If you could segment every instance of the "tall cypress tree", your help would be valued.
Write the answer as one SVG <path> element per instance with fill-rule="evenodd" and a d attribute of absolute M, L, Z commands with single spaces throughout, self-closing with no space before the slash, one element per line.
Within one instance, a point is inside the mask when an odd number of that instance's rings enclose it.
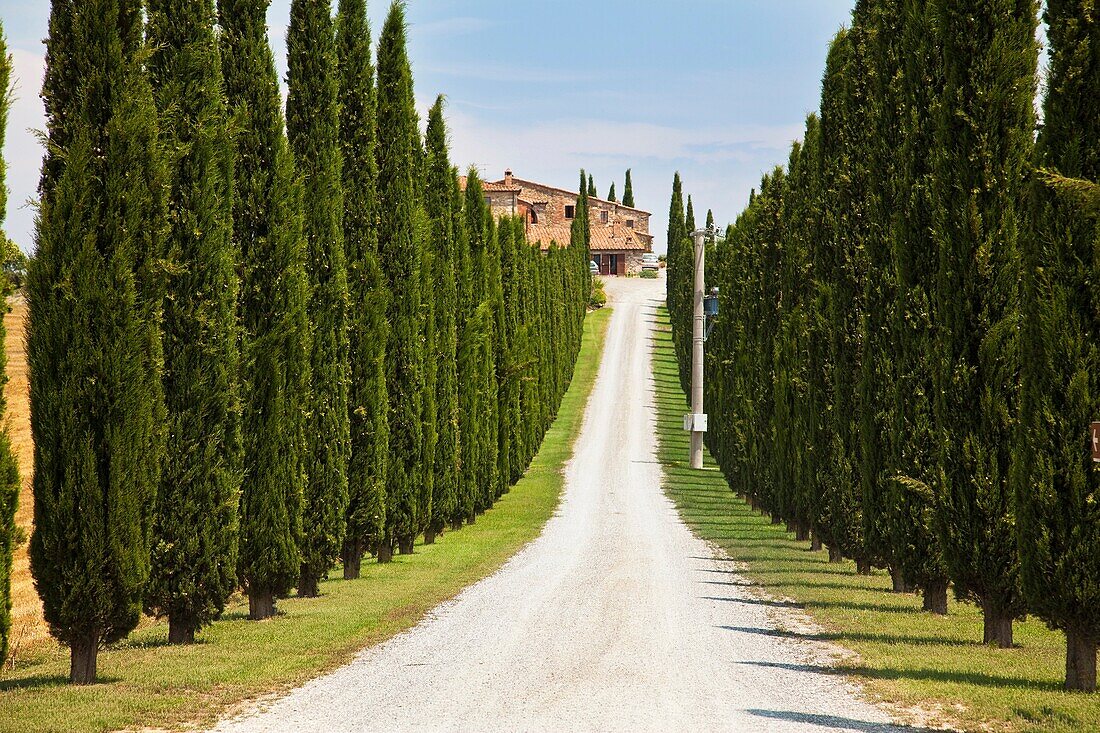
<path fill-rule="evenodd" d="M 607 200 L 611 202 L 616 202 L 617 200 L 616 198 L 615 183 L 613 182 L 610 187 Z"/>
<path fill-rule="evenodd" d="M 452 191 L 454 175 L 448 156 L 442 95 L 430 110 L 426 135 L 427 173 L 425 185 L 426 207 L 432 228 L 431 241 L 435 254 L 435 279 L 433 290 L 436 303 L 435 342 L 432 357 L 433 369 L 436 373 L 436 433 L 432 505 L 430 519 L 425 532 L 425 543 L 430 544 L 454 516 L 458 502 L 459 486 L 457 332 L 458 301 L 456 275 L 456 248 Z"/>
<path fill-rule="evenodd" d="M 0 430 L 0 660 L 6 659 L 11 621 L 10 575 L 15 544 L 16 531 L 14 520 L 18 499 L 20 485 L 18 469 L 6 430 Z M 6 38 L 0 23 L 0 142 L 5 137 L 11 100 L 12 83 L 11 78 L 13 63 L 7 48 Z M 6 407 L 2 389 L 7 380 L 5 343 L 6 331 L 0 321 L 0 420 L 5 415 Z M 6 177 L 6 163 L 0 155 L 0 225 L 5 217 L 7 200 Z M 0 284 L 0 295 L 6 298 L 10 290 L 10 285 L 5 278 Z M 0 236 L 5 236 L 1 230 Z"/>
<path fill-rule="evenodd" d="M 594 181 L 593 176 L 589 173 L 588 178 L 587 193 L 589 197 L 598 198 L 598 193 Z"/>
<path fill-rule="evenodd" d="M 1036 26 L 1035 7 L 1030 1 L 988 3 L 980 0 L 933 0 L 932 6 L 944 59 L 943 97 L 937 113 L 933 154 L 934 229 L 940 255 L 936 282 L 935 417 L 941 431 L 940 455 L 941 473 L 937 486 L 937 523 L 944 554 L 957 594 L 980 604 L 985 618 L 984 641 L 1006 647 L 1012 643 L 1012 620 L 1025 611 L 1020 589 L 1012 496 L 1007 478 L 1018 372 L 1014 351 L 1016 325 L 1011 304 L 1016 283 L 1017 233 L 1024 174 L 1032 150 L 1037 54 L 1034 36 Z"/>
<path fill-rule="evenodd" d="M 938 439 L 933 412 L 934 387 L 932 380 L 934 365 L 933 340 L 935 275 L 938 259 L 932 234 L 931 165 L 927 151 L 931 148 L 934 129 L 933 115 L 942 80 L 927 0 L 904 0 L 902 7 L 902 41 L 904 65 L 900 75 L 901 145 L 895 150 L 896 208 L 890 224 L 896 285 L 892 328 L 897 345 L 893 355 L 894 377 L 890 396 L 890 445 L 887 505 L 891 508 L 886 517 L 893 559 L 902 581 L 923 591 L 925 610 L 940 614 L 947 613 L 948 575 L 932 519 L 935 502 L 933 490 L 938 473 Z"/>
<path fill-rule="evenodd" d="M 889 391 L 895 378 L 893 371 L 897 344 L 891 305 L 905 306 L 895 299 L 896 277 L 891 248 L 891 220 L 896 210 L 897 152 L 901 145 L 900 85 L 902 13 L 899 0 L 878 0 L 859 4 L 853 32 L 860 64 L 856 79 L 861 104 L 866 113 L 860 143 L 867 215 L 863 221 L 861 241 L 864 269 L 860 275 L 863 307 L 859 317 L 859 341 L 863 350 L 858 385 L 859 411 L 859 477 L 861 481 L 863 530 L 868 555 L 876 565 L 889 567 L 896 592 L 908 589 L 892 547 L 888 520 L 892 510 L 888 500 L 893 471 L 890 464 L 893 440 L 906 440 L 905 436 L 891 434 Z"/>
<path fill-rule="evenodd" d="M 859 48 L 850 30 L 842 30 L 832 42 L 823 83 L 821 107 L 824 248 L 821 270 L 818 274 L 822 284 L 824 329 L 828 343 L 827 410 L 823 464 L 829 478 L 822 484 L 826 492 L 819 517 L 822 536 L 835 561 L 843 554 L 856 560 L 861 572 L 870 572 L 870 560 L 863 537 L 862 496 L 859 480 L 857 378 L 860 370 L 858 328 L 861 306 L 859 277 L 864 199 L 861 188 L 864 178 L 851 172 L 865 169 L 859 134 L 866 109 L 856 84 L 859 72 Z"/>
<path fill-rule="evenodd" d="M 233 238 L 239 256 L 244 460 L 244 473 L 240 498 L 238 574 L 249 597 L 250 619 L 265 619 L 275 614 L 274 599 L 287 593 L 299 578 L 301 560 L 298 545 L 308 452 L 305 415 L 309 405 L 310 337 L 307 311 L 308 295 L 299 191 L 286 138 L 274 61 L 266 35 L 266 0 L 218 0 L 223 69 L 227 98 L 236 121 Z"/>
<path fill-rule="evenodd" d="M 475 497 L 476 491 L 475 470 L 482 418 L 478 411 L 478 391 L 476 375 L 481 363 L 478 359 L 479 322 L 473 297 L 472 268 L 469 240 L 468 216 L 464 206 L 465 200 L 456 175 L 452 187 L 452 212 L 454 216 L 452 228 L 455 239 L 456 302 L 456 348 L 457 372 L 463 376 L 457 384 L 458 402 L 458 449 L 459 481 L 455 509 L 450 518 L 452 528 L 459 529 L 465 521 L 475 522 Z M 472 187 L 480 188 L 475 170 L 471 169 L 467 179 L 466 196 Z"/>
<path fill-rule="evenodd" d="M 143 65 L 141 4 L 135 0 L 90 0 L 77 6 L 55 2 L 48 41 L 49 66 L 44 89 L 50 142 L 43 173 L 36 233 L 37 252 L 27 276 L 30 313 L 27 344 L 31 379 L 31 425 L 35 448 L 34 531 L 31 542 L 31 567 L 52 634 L 71 647 L 70 682 L 93 683 L 99 645 L 122 638 L 138 623 L 148 574 L 152 519 L 164 448 L 164 406 L 161 382 L 160 310 L 165 181 L 158 150 L 155 105 Z"/>
<path fill-rule="evenodd" d="M 311 396 L 308 425 L 309 451 L 306 487 L 302 509 L 301 564 L 298 594 L 306 598 L 318 595 L 318 582 L 335 562 L 343 547 L 348 497 L 348 466 L 350 447 L 348 392 L 350 377 L 348 330 L 348 281 L 343 239 L 343 206 L 337 66 L 330 0 L 293 0 L 287 37 L 288 55 L 287 131 L 303 189 L 303 232 L 306 241 L 310 284 L 309 316 L 311 324 Z"/>
<path fill-rule="evenodd" d="M 159 488 L 146 607 L 151 613 L 169 618 L 169 642 L 192 643 L 195 632 L 218 616 L 236 586 L 237 506 L 242 464 L 237 305 L 238 281 L 231 233 L 233 161 L 220 59 L 214 32 L 213 0 L 190 0 L 186 2 L 149 1 L 148 38 L 153 48 L 149 72 L 160 117 L 160 128 L 169 184 L 169 228 L 166 252 L 171 263 L 163 312 L 164 386 L 169 438 L 165 466 Z"/>
<path fill-rule="evenodd" d="M 635 204 L 634 199 L 631 175 L 631 170 L 627 169 L 625 176 L 625 180 L 622 201 L 623 205 L 633 208 Z"/>
<path fill-rule="evenodd" d="M 417 154 L 419 146 L 412 77 L 407 54 L 404 5 L 396 0 L 391 5 L 380 39 L 378 58 L 377 127 L 382 133 L 377 147 L 379 216 L 379 250 L 381 266 L 390 295 L 387 319 L 390 325 L 386 351 L 386 372 L 389 401 L 389 449 L 387 467 L 386 529 L 377 555 L 382 563 L 390 560 L 395 542 L 411 542 L 419 530 L 417 499 L 425 468 L 423 459 L 422 411 L 423 371 L 420 244 L 416 229 L 417 202 L 413 176 L 418 175 Z"/>
<path fill-rule="evenodd" d="M 1018 540 L 1023 585 L 1029 608 L 1054 628 L 1064 630 L 1067 640 L 1066 689 L 1095 691 L 1097 643 L 1100 638 L 1100 514 L 1096 510 L 1100 481 L 1091 462 L 1087 424 L 1100 413 L 1100 349 L 1095 338 L 1100 323 L 1094 286 L 1097 270 L 1095 251 L 1100 242 L 1100 225 L 1040 184 L 1033 184 L 1026 236 L 1020 237 L 1024 263 L 1020 355 L 1022 374 L 1021 411 L 1021 443 L 1015 452 L 1013 469 L 1018 507 Z M 1076 0 L 1049 0 L 1044 14 L 1048 31 L 1049 69 L 1036 157 L 1039 166 L 1071 178 L 1100 179 L 1100 20 L 1093 5 Z"/>
<path fill-rule="evenodd" d="M 385 356 L 388 298 L 378 260 L 378 215 L 374 73 L 365 0 L 340 0 L 336 28 L 337 56 L 340 84 L 340 129 L 342 153 L 343 213 L 343 234 L 348 274 L 350 379 L 349 392 L 350 455 L 348 465 L 348 500 L 344 544 L 342 554 L 345 580 L 359 578 L 362 555 L 377 547 L 383 536 L 385 513 L 385 483 L 388 440 Z"/>
<path fill-rule="evenodd" d="M 684 258 L 687 234 L 684 219 L 684 203 L 682 195 L 682 185 L 680 176 L 677 171 L 674 176 L 668 221 L 666 244 L 667 248 L 667 272 L 666 303 L 672 322 L 678 325 L 682 306 L 682 293 L 681 282 L 683 278 Z M 674 327 L 672 333 L 682 386 L 687 387 L 684 377 L 683 358 L 684 342 L 690 338 L 678 327 Z"/>

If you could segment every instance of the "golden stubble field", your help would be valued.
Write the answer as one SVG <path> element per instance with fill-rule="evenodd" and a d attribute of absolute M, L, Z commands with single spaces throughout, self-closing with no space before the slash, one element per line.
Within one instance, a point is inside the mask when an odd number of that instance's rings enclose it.
<path fill-rule="evenodd" d="M 30 647 L 49 638 L 48 629 L 42 617 L 41 603 L 35 590 L 29 568 L 28 545 L 32 524 L 33 506 L 31 490 L 31 480 L 33 468 L 33 447 L 29 418 L 29 379 L 25 345 L 26 301 L 20 295 L 9 299 L 9 310 L 3 318 L 7 333 L 6 344 L 8 381 L 5 387 L 7 406 L 5 425 L 18 460 L 22 485 L 15 522 L 23 530 L 24 542 L 15 552 L 12 579 L 12 615 L 11 654 L 17 658 Z"/>

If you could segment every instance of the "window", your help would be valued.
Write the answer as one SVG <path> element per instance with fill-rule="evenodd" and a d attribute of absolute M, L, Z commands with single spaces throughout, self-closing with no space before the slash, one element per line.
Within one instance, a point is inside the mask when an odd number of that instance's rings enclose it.
<path fill-rule="evenodd" d="M 565 219 L 573 219 L 575 216 L 575 205 L 565 205 Z"/>
<path fill-rule="evenodd" d="M 632 219 L 627 219 L 626 222 L 626 226 L 631 229 L 634 229 L 635 223 L 636 222 Z"/>
<path fill-rule="evenodd" d="M 600 221 L 605 224 L 608 223 L 609 217 L 609 212 L 605 210 L 600 210 Z"/>

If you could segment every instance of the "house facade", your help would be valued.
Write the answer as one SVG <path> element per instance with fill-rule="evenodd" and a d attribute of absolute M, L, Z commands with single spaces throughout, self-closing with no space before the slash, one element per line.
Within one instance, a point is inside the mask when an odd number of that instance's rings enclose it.
<path fill-rule="evenodd" d="M 483 183 L 484 194 L 494 216 L 522 216 L 526 223 L 527 241 L 539 243 L 544 251 L 554 243 L 560 246 L 568 246 L 578 198 L 577 192 L 515 177 L 509 169 L 502 180 Z M 589 215 L 591 235 L 590 250 L 591 256 L 603 275 L 623 275 L 640 271 L 642 254 L 652 251 L 653 236 L 649 232 L 650 212 L 589 196 Z"/>

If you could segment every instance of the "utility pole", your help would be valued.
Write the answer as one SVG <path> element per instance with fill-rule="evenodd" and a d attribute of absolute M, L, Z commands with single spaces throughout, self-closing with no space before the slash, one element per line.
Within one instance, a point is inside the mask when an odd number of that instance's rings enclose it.
<path fill-rule="evenodd" d="M 685 429 L 691 431 L 690 448 L 690 466 L 695 469 L 703 469 L 703 435 L 707 428 L 707 416 L 704 412 L 704 396 L 703 373 L 705 330 L 704 299 L 705 295 L 705 241 L 709 230 L 701 229 L 692 233 L 694 244 L 694 269 L 692 345 L 691 415 L 685 417 Z"/>

